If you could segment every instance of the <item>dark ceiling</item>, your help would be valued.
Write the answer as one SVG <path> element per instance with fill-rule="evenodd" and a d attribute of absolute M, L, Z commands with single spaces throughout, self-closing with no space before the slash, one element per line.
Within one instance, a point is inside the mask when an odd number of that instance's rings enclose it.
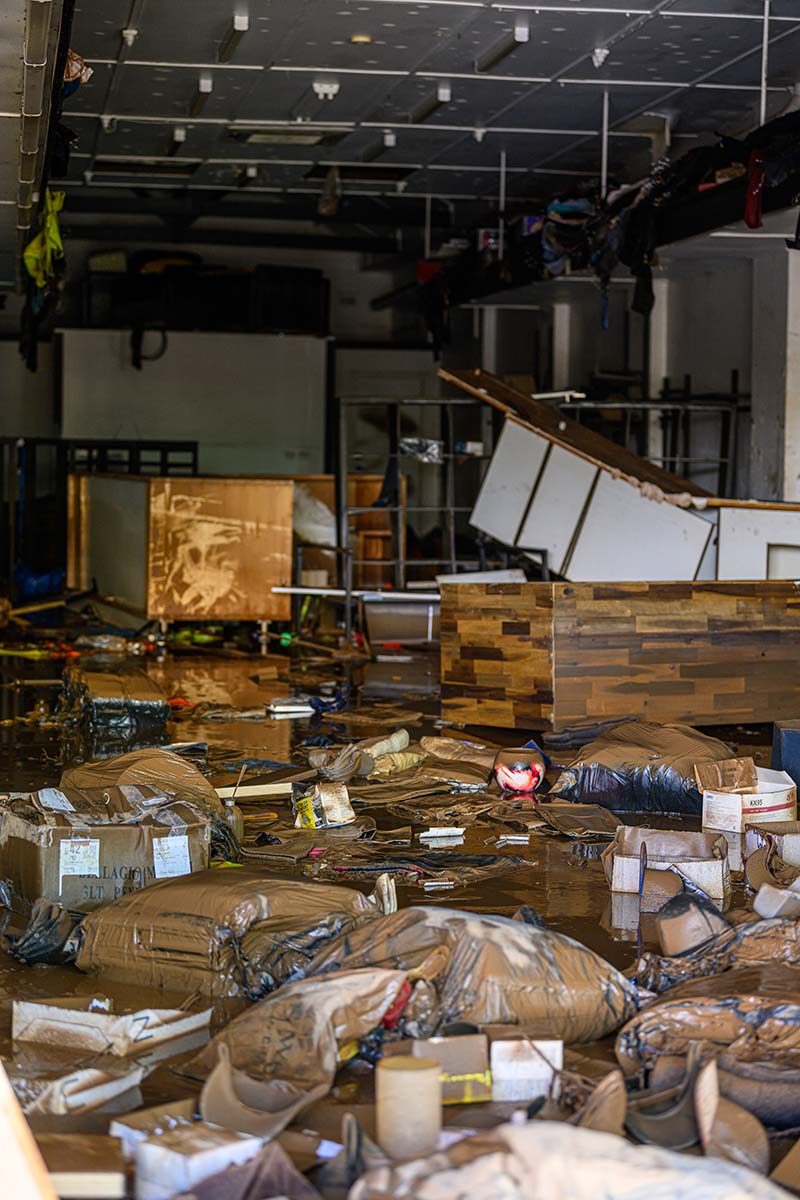
<path fill-rule="evenodd" d="M 339 165 L 344 195 L 335 220 L 364 235 L 423 224 L 428 196 L 434 225 L 455 230 L 486 219 L 498 203 L 501 156 L 505 156 L 507 200 L 518 207 L 597 177 L 600 170 L 604 92 L 608 93 L 610 177 L 631 181 L 645 172 L 669 124 L 673 155 L 682 153 L 719 131 L 739 133 L 759 124 L 765 0 L 564 0 L 560 3 L 504 4 L 481 0 L 256 0 L 236 9 L 236 0 L 78 0 L 71 45 L 92 64 L 94 77 L 66 102 L 64 122 L 78 134 L 68 170 L 66 218 L 93 225 L 159 217 L 176 237 L 200 216 L 212 217 L 217 226 L 266 231 L 266 221 L 318 221 L 317 206 L 329 167 Z M 766 113 L 772 117 L 786 108 L 800 79 L 800 0 L 770 0 Z M 238 13 L 238 34 L 224 47 Z M 336 92 L 332 100 L 317 97 L 324 88 Z"/>

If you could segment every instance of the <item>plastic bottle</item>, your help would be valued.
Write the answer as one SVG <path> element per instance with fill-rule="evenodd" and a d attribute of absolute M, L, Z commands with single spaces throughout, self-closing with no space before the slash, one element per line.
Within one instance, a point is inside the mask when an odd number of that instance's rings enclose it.
<path fill-rule="evenodd" d="M 244 830 L 244 820 L 242 812 L 232 797 L 228 797 L 223 800 L 224 809 L 223 817 L 230 826 L 235 836 L 240 843 L 243 840 Z"/>

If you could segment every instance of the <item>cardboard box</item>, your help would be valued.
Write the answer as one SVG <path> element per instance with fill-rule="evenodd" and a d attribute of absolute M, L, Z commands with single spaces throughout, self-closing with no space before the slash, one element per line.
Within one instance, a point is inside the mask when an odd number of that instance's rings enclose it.
<path fill-rule="evenodd" d="M 754 912 L 763 919 L 770 919 L 778 917 L 790 919 L 800 917 L 800 880 L 797 880 L 787 888 L 777 887 L 769 883 L 762 884 L 754 900 Z"/>
<path fill-rule="evenodd" d="M 702 824 L 704 829 L 723 830 L 742 833 L 747 824 L 766 824 L 774 822 L 794 821 L 797 817 L 797 791 L 795 783 L 787 773 L 764 768 L 756 768 L 757 780 L 756 791 L 703 790 Z"/>
<path fill-rule="evenodd" d="M 113 1002 L 107 998 L 74 996 L 43 1001 L 14 1001 L 12 1008 L 12 1040 L 59 1046 L 65 1045 L 98 1053 L 108 1052 L 121 1056 L 146 1053 L 175 1039 L 208 1028 L 212 1009 L 197 1012 L 149 1009 L 115 1015 Z"/>
<path fill-rule="evenodd" d="M 492 1097 L 491 1073 L 489 1068 L 488 1041 L 485 1033 L 437 1037 L 426 1039 L 412 1039 L 392 1044 L 384 1050 L 384 1054 L 409 1054 L 414 1056 L 435 1059 L 441 1066 L 442 1103 L 446 1105 L 490 1101 Z"/>
<path fill-rule="evenodd" d="M 109 1134 L 120 1141 L 123 1155 L 129 1159 L 134 1158 L 136 1145 L 147 1138 L 167 1130 L 194 1123 L 196 1118 L 196 1101 L 194 1097 L 151 1108 L 140 1110 L 112 1120 L 109 1126 Z"/>
<path fill-rule="evenodd" d="M 260 1152 L 264 1139 L 242 1134 L 203 1122 L 197 1122 L 189 1127 L 180 1126 L 140 1141 L 135 1148 L 136 1174 L 136 1200 L 167 1200 L 184 1192 L 191 1192 L 192 1187 L 229 1166 L 247 1162 Z"/>
<path fill-rule="evenodd" d="M 769 834 L 769 839 L 775 842 L 777 854 L 787 865 L 800 868 L 800 821 L 793 820 L 770 823 L 768 829 L 749 821 L 745 831 L 745 857 L 749 857 L 754 851 L 762 847 L 766 841 L 765 834 Z"/>
<path fill-rule="evenodd" d="M 44 1133 L 37 1135 L 36 1141 L 50 1176 L 51 1182 L 60 1199 L 77 1198 L 84 1200 L 124 1200 L 127 1194 L 127 1168 L 117 1138 L 100 1135 Z"/>
<path fill-rule="evenodd" d="M 673 867 L 717 902 L 725 903 L 728 899 L 731 885 L 727 842 L 721 834 L 687 832 L 628 826 L 619 826 L 614 840 L 603 853 L 602 859 L 607 877 L 613 892 L 638 893 L 642 856 L 642 846 L 646 847 L 646 866 L 648 870 L 666 870 Z"/>
<path fill-rule="evenodd" d="M 122 787 L 105 789 L 50 788 L 27 794 L 12 794 L 0 804 L 0 870 L 10 889 L 13 911 L 26 916 L 38 898 L 55 901 L 70 909 L 87 912 L 156 881 L 206 869 L 210 854 L 210 820 L 197 806 L 165 797 L 149 787 Z"/>
<path fill-rule="evenodd" d="M 555 1074 L 563 1068 L 563 1041 L 551 1039 L 533 1039 L 521 1032 L 509 1033 L 486 1031 L 489 1040 L 492 1099 L 496 1101 L 529 1101 L 547 1094 L 551 1087 Z"/>

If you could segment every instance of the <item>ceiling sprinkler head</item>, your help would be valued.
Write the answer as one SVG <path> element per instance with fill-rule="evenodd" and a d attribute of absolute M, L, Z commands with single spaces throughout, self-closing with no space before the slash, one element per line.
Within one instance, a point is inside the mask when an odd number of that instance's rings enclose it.
<path fill-rule="evenodd" d="M 125 44 L 128 48 L 132 47 L 139 33 L 138 29 L 134 27 L 127 27 L 121 30 L 121 35 Z"/>
<path fill-rule="evenodd" d="M 603 66 L 611 51 L 606 47 L 601 47 L 593 48 L 592 55 L 592 61 L 595 68 L 598 69 Z"/>
<path fill-rule="evenodd" d="M 332 101 L 338 94 L 340 90 L 340 85 L 338 79 L 328 78 L 318 78 L 313 80 L 312 85 L 313 90 L 318 99 L 328 101 Z"/>
<path fill-rule="evenodd" d="M 172 138 L 175 143 L 185 143 L 187 136 L 187 130 L 185 126 L 175 126 L 172 133 Z"/>
<path fill-rule="evenodd" d="M 484 139 L 486 132 L 485 128 L 479 128 L 481 127 L 473 129 L 473 136 L 475 141 L 480 144 Z"/>
<path fill-rule="evenodd" d="M 397 137 L 395 131 L 387 128 L 383 133 L 383 144 L 385 148 L 391 149 L 396 147 L 397 143 Z"/>
<path fill-rule="evenodd" d="M 108 133 L 113 132 L 116 126 L 115 118 L 109 115 L 103 114 L 100 119 L 103 132 Z"/>

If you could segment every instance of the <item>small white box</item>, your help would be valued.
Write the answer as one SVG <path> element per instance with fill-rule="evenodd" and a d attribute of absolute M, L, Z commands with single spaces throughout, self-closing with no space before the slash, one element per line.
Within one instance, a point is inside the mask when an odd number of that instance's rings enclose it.
<path fill-rule="evenodd" d="M 707 790 L 703 792 L 703 804 L 702 823 L 704 828 L 737 832 L 743 832 L 746 824 L 765 824 L 776 822 L 794 821 L 797 817 L 797 791 L 793 780 L 787 773 L 758 767 L 756 771 L 758 781 L 756 793 Z"/>
<path fill-rule="evenodd" d="M 563 1042 L 559 1040 L 532 1040 L 521 1037 L 510 1037 L 490 1041 L 490 1058 L 493 1101 L 529 1101 L 546 1094 L 550 1089 L 555 1072 L 563 1068 Z"/>
<path fill-rule="evenodd" d="M 665 870 L 673 867 L 718 903 L 728 901 L 731 885 L 727 842 L 722 834 L 688 832 L 619 825 L 615 838 L 603 853 L 602 859 L 606 875 L 613 892 L 638 893 L 642 858 L 642 845 L 646 848 L 646 869 Z"/>
<path fill-rule="evenodd" d="M 191 1192 L 193 1186 L 230 1166 L 247 1162 L 259 1152 L 263 1144 L 262 1138 L 242 1134 L 203 1122 L 197 1122 L 190 1127 L 179 1127 L 145 1139 L 137 1144 L 135 1150 L 136 1172 L 136 1200 L 165 1200 L 184 1192 Z"/>
<path fill-rule="evenodd" d="M 766 883 L 761 886 L 754 900 L 754 911 L 763 919 L 769 919 L 777 917 L 786 918 L 795 918 L 800 916 L 800 890 L 797 886 L 798 880 L 793 885 L 785 889 Z"/>
<path fill-rule="evenodd" d="M 766 828 L 749 820 L 745 833 L 745 854 L 747 858 L 765 843 L 765 834 L 769 834 L 769 838 L 775 842 L 777 854 L 783 861 L 791 866 L 800 868 L 800 821 L 789 820 L 772 823 Z"/>

